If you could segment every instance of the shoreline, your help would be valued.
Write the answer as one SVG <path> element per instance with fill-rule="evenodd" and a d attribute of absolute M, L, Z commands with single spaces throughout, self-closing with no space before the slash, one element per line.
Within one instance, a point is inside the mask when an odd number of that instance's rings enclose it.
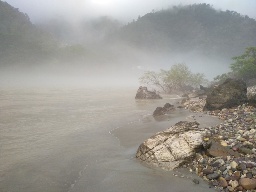
<path fill-rule="evenodd" d="M 111 131 L 112 135 L 117 138 L 121 146 L 125 147 L 125 154 L 135 161 L 140 164 L 140 166 L 146 167 L 154 172 L 162 172 L 162 174 L 166 175 L 170 174 L 171 178 L 177 178 L 179 182 L 178 186 L 182 187 L 184 185 L 184 181 L 190 190 L 184 190 L 187 191 L 200 191 L 202 187 L 205 191 L 214 191 L 214 189 L 209 189 L 208 185 L 200 178 L 194 172 L 190 172 L 188 168 L 180 168 L 171 172 L 159 168 L 153 167 L 142 162 L 136 159 L 135 156 L 137 150 L 140 144 L 145 140 L 157 132 L 162 131 L 176 123 L 183 120 L 192 121 L 196 121 L 200 122 L 200 128 L 204 128 L 206 126 L 215 126 L 223 121 L 208 114 L 200 113 L 194 113 L 190 111 L 183 108 L 177 108 L 180 104 L 181 99 L 179 98 L 175 100 L 165 100 L 165 97 L 163 102 L 172 102 L 176 106 L 174 111 L 169 114 L 165 115 L 165 118 L 157 120 L 151 114 L 135 122 Z M 194 185 L 193 180 L 200 180 L 200 185 Z"/>
<path fill-rule="evenodd" d="M 203 139 L 206 141 L 211 143 L 211 145 L 219 145 L 212 154 L 208 154 L 205 152 L 196 153 L 196 157 L 189 166 L 198 176 L 202 178 L 208 183 L 210 187 L 214 187 L 218 191 L 222 192 L 231 191 L 253 191 L 256 187 L 256 112 L 256 108 L 248 104 L 244 104 L 233 108 L 211 111 L 207 111 L 203 113 L 216 117 L 217 117 L 223 121 L 223 122 L 215 126 L 207 128 L 208 135 Z M 203 110 L 204 103 L 205 103 L 204 99 L 186 101 L 184 104 L 186 109 L 194 111 L 196 113 Z"/>
<path fill-rule="evenodd" d="M 244 124 L 243 118 L 247 118 L 248 115 L 256 114 L 256 109 L 247 105 L 243 105 L 235 108 L 219 110 L 210 112 L 203 112 L 203 107 L 205 102 L 204 99 L 193 99 L 186 103 L 181 104 L 181 99 L 177 99 L 175 102 L 175 110 L 173 113 L 165 115 L 165 118 L 158 120 L 154 119 L 153 116 L 147 116 L 144 120 L 144 124 L 141 128 L 127 126 L 127 127 L 117 129 L 112 131 L 112 134 L 118 138 L 121 145 L 129 149 L 129 155 L 134 155 L 139 145 L 145 140 L 157 132 L 162 131 L 180 121 L 195 121 L 200 122 L 199 129 L 208 129 L 208 136 L 204 139 L 217 138 L 218 142 L 224 147 L 233 149 L 234 143 L 238 144 L 235 137 L 231 140 L 231 134 L 223 137 L 223 132 L 229 133 L 235 130 L 236 120 L 241 120 Z M 240 179 L 249 177 L 251 179 L 256 178 L 256 163 L 250 163 L 252 162 L 256 162 L 256 148 L 253 153 L 248 152 L 254 157 L 248 160 L 248 155 L 242 154 L 238 157 L 229 156 L 221 157 L 211 157 L 204 153 L 197 153 L 195 159 L 191 162 L 176 169 L 171 172 L 173 176 L 183 179 L 189 179 L 191 183 L 194 182 L 193 184 L 200 181 L 199 186 L 205 184 L 212 190 L 223 192 L 230 191 L 245 191 L 244 187 L 241 186 Z M 240 164 L 246 162 L 247 160 L 248 166 L 243 170 L 239 170 Z M 157 170 L 162 168 L 156 168 L 139 161 L 138 161 L 143 166 Z M 256 143 L 256 125 L 254 125 L 253 130 L 255 130 L 255 145 Z M 241 115 L 238 119 L 234 119 L 233 115 Z M 231 165 L 235 164 L 236 161 L 237 166 L 233 169 Z M 217 173 L 216 178 L 212 177 L 215 172 Z M 177 108 L 181 105 L 186 106 L 183 108 Z M 235 152 L 240 153 L 237 148 Z M 242 139 L 243 143 L 247 140 Z M 233 124 L 235 126 L 228 126 Z M 232 134 L 235 136 L 236 132 Z M 239 171 L 240 171 L 240 175 L 238 176 Z M 251 172 L 253 172 L 250 177 Z"/>

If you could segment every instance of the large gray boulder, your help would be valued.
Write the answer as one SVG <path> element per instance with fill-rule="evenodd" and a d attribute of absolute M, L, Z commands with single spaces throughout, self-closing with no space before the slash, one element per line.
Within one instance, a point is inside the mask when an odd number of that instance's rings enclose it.
<path fill-rule="evenodd" d="M 150 91 L 146 88 L 148 87 L 144 87 L 140 86 L 136 94 L 135 99 L 162 99 L 162 97 L 154 91 Z"/>
<path fill-rule="evenodd" d="M 227 79 L 224 83 L 214 88 L 207 94 L 206 103 L 204 109 L 207 110 L 216 110 L 226 108 L 236 107 L 237 106 L 243 104 L 247 102 L 247 87 L 245 82 L 241 80 L 233 79 Z"/>
<path fill-rule="evenodd" d="M 177 167 L 184 162 L 194 156 L 197 149 L 201 148 L 203 140 L 204 132 L 196 130 L 199 124 L 200 123 L 194 122 L 181 121 L 168 129 L 164 131 L 159 132 L 142 143 L 137 150 L 136 157 L 140 160 L 150 165 L 162 168 L 167 170 L 171 170 Z"/>

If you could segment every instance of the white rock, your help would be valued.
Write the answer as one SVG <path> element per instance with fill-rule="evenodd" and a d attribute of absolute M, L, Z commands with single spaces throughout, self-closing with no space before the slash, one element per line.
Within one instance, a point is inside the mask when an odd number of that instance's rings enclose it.
<path fill-rule="evenodd" d="M 137 151 L 136 157 L 141 160 L 149 164 L 158 166 L 159 167 L 170 170 L 175 168 L 187 158 L 194 156 L 196 147 L 197 148 L 202 145 L 203 132 L 195 131 L 192 127 L 199 124 L 195 122 L 180 122 L 165 131 L 157 133 L 157 134 L 151 137 L 142 143 Z"/>
<path fill-rule="evenodd" d="M 239 165 L 234 161 L 233 160 L 230 164 L 231 168 L 236 169 L 236 167 Z"/>

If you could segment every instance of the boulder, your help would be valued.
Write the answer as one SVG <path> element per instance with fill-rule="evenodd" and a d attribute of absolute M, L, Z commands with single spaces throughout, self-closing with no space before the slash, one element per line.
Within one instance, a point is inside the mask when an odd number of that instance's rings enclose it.
<path fill-rule="evenodd" d="M 207 155 L 214 157 L 223 157 L 232 156 L 239 157 L 239 153 L 234 151 L 231 149 L 227 147 L 222 146 L 219 142 L 214 140 L 210 140 L 209 143 L 210 141 L 210 146 L 207 150 L 207 152 L 206 150 Z"/>
<path fill-rule="evenodd" d="M 150 165 L 162 168 L 167 170 L 171 170 L 177 167 L 186 161 L 191 159 L 195 154 L 196 150 L 202 147 L 202 140 L 204 133 L 201 131 L 196 130 L 199 124 L 200 123 L 194 122 L 181 121 L 168 129 L 164 131 L 159 132 L 142 143 L 137 150 L 136 157 L 140 160 Z"/>
<path fill-rule="evenodd" d="M 162 99 L 162 98 L 158 93 L 157 95 L 156 91 L 150 91 L 146 88 L 148 87 L 143 87 L 141 85 L 137 91 L 135 98 L 136 99 Z"/>
<path fill-rule="evenodd" d="M 256 179 L 245 178 L 241 178 L 239 181 L 240 185 L 245 189 L 247 190 L 251 190 L 256 188 Z"/>
<path fill-rule="evenodd" d="M 205 110 L 216 110 L 226 108 L 236 107 L 237 106 L 243 104 L 247 102 L 247 87 L 245 82 L 241 80 L 231 79 L 227 79 L 224 83 L 214 88 L 207 94 L 206 103 L 204 109 Z"/>
<path fill-rule="evenodd" d="M 153 116 L 160 116 L 165 114 L 175 109 L 174 105 L 172 105 L 168 103 L 167 103 L 163 106 L 165 107 L 157 107 L 153 113 Z"/>

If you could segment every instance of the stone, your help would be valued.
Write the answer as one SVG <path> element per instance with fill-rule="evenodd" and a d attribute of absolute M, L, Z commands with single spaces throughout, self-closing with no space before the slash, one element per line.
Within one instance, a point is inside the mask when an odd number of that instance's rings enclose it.
<path fill-rule="evenodd" d="M 157 107 L 153 113 L 153 116 L 160 116 L 165 114 L 165 111 L 163 107 Z"/>
<path fill-rule="evenodd" d="M 205 110 L 215 110 L 219 109 L 235 107 L 239 105 L 243 104 L 247 102 L 247 87 L 245 82 L 241 80 L 231 79 L 227 79 L 225 82 L 214 88 L 207 94 L 206 103 L 204 109 Z"/>
<path fill-rule="evenodd" d="M 150 91 L 146 88 L 148 87 L 143 87 L 141 85 L 137 91 L 135 98 L 136 99 L 162 99 L 162 98 L 158 93 L 157 95 L 156 91 Z"/>
<path fill-rule="evenodd" d="M 232 188 L 236 188 L 238 185 L 239 187 L 239 185 L 238 181 L 234 180 L 230 180 L 229 183 L 229 184 Z"/>
<path fill-rule="evenodd" d="M 215 173 L 210 174 L 205 177 L 208 177 L 206 178 L 210 180 L 214 179 L 218 179 L 220 176 L 220 174 L 215 172 Z"/>
<path fill-rule="evenodd" d="M 251 179 L 253 176 L 252 172 L 248 172 L 247 174 L 246 172 L 246 177 Z"/>
<path fill-rule="evenodd" d="M 224 188 L 225 188 L 229 185 L 228 184 L 225 178 L 221 177 L 217 180 L 219 181 L 219 185 Z"/>
<path fill-rule="evenodd" d="M 208 175 L 208 174 L 212 174 L 213 172 L 213 170 L 211 169 L 207 169 L 209 168 L 203 170 L 203 174 Z"/>
<path fill-rule="evenodd" d="M 243 170 L 241 171 L 246 170 L 246 164 L 244 163 L 240 163 L 237 168 L 239 170 Z"/>
<path fill-rule="evenodd" d="M 252 150 L 248 148 L 244 147 L 240 147 L 242 148 L 239 148 L 239 152 L 245 154 L 252 154 Z"/>
<path fill-rule="evenodd" d="M 202 143 L 203 133 L 202 131 L 194 130 L 193 126 L 198 125 L 198 122 L 193 122 L 181 121 L 168 129 L 164 131 L 156 133 L 156 134 L 145 141 L 140 145 L 137 151 L 136 156 L 138 159 L 150 165 L 156 166 L 164 169 L 171 170 L 179 166 L 190 158 L 194 157 L 197 150 L 202 147 Z"/>
<path fill-rule="evenodd" d="M 223 159 L 219 159 L 215 161 L 212 166 L 214 167 L 219 167 L 225 164 L 225 161 Z M 215 165 L 216 166 L 214 166 L 214 165 Z"/>
<path fill-rule="evenodd" d="M 239 183 L 243 188 L 247 190 L 251 190 L 256 188 L 256 179 L 245 178 L 241 178 L 239 181 Z"/>
<path fill-rule="evenodd" d="M 193 179 L 192 182 L 196 184 L 199 184 L 200 183 L 198 179 Z"/>
<path fill-rule="evenodd" d="M 232 161 L 230 164 L 230 165 L 232 169 L 236 169 L 238 165 L 235 161 Z"/>
<path fill-rule="evenodd" d="M 153 116 L 160 116 L 165 114 L 169 112 L 174 110 L 175 109 L 174 105 L 172 105 L 168 103 L 167 103 L 163 106 L 165 107 L 157 107 L 153 113 Z"/>
<path fill-rule="evenodd" d="M 230 190 L 230 192 L 234 191 L 234 188 L 232 186 L 228 186 L 227 188 L 229 192 Z"/>
<path fill-rule="evenodd" d="M 221 145 L 225 147 L 228 145 L 227 142 L 223 141 L 221 141 Z"/>
<path fill-rule="evenodd" d="M 211 145 L 209 149 L 207 151 L 208 155 L 212 156 L 213 157 L 223 157 L 232 156 L 236 156 L 236 157 L 240 155 L 236 152 L 235 152 L 227 147 L 222 146 L 219 142 L 212 140 L 211 141 Z"/>

